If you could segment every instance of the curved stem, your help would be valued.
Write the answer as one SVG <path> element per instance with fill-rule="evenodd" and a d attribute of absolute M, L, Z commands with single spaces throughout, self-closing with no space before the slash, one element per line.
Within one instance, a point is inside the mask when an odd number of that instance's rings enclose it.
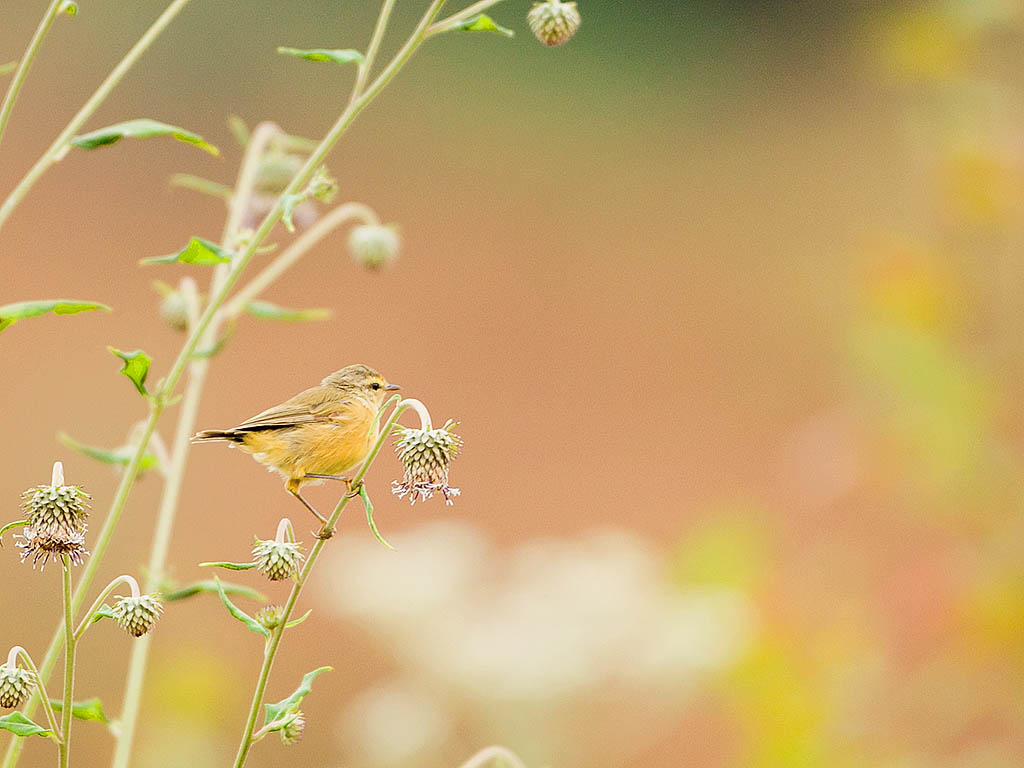
<path fill-rule="evenodd" d="M 286 541 L 285 535 L 289 535 L 287 540 L 294 542 L 295 540 L 294 530 L 289 518 L 282 518 L 278 525 L 275 539 L 279 544 Z"/>
<path fill-rule="evenodd" d="M 57 488 L 56 487 L 64 485 L 65 481 L 63 466 L 62 462 L 58 461 L 53 463 L 51 478 L 51 487 Z"/>
<path fill-rule="evenodd" d="M 65 667 L 63 699 L 61 718 L 61 741 L 59 745 L 59 768 L 67 768 L 69 763 L 70 735 L 72 713 L 72 699 L 74 680 L 75 652 L 75 640 L 72 628 L 73 624 L 72 592 L 71 579 L 71 564 L 68 555 L 62 555 L 62 573 L 64 617 Z"/>
<path fill-rule="evenodd" d="M 487 747 L 478 752 L 463 764 L 459 768 L 479 768 L 496 759 L 500 759 L 508 763 L 514 768 L 527 768 L 522 760 L 513 752 L 504 747 L 495 745 Z"/>
<path fill-rule="evenodd" d="M 255 724 L 259 714 L 272 666 L 286 626 L 293 612 L 299 596 L 327 540 L 317 538 L 292 588 L 284 607 L 280 624 L 275 628 L 266 644 L 263 662 L 254 693 L 248 717 L 234 765 L 234 768 L 241 768 L 254 741 Z M 359 470 L 353 479 L 353 485 L 359 486 L 402 413 L 407 410 L 406 401 L 400 401 L 396 406 Z M 334 528 L 344 509 L 353 497 L 344 493 L 324 527 L 329 531 Z"/>
<path fill-rule="evenodd" d="M 24 56 L 21 58 L 0 110 L 0 142 L 2 137 L 20 90 L 27 76 L 32 63 L 42 44 L 43 40 L 61 9 L 62 0 L 52 0 L 37 28 L 31 40 Z"/>
<path fill-rule="evenodd" d="M 348 202 L 335 208 L 302 233 L 299 237 L 270 262 L 265 268 L 236 294 L 226 305 L 223 312 L 227 317 L 234 317 L 242 313 L 249 302 L 256 298 L 328 234 L 346 222 L 353 219 L 361 219 L 368 224 L 378 224 L 379 220 L 374 211 L 366 205 L 356 202 Z"/>
<path fill-rule="evenodd" d="M 434 35 L 449 31 L 462 22 L 470 19 L 502 1 L 503 0 L 481 0 L 458 12 L 451 15 L 431 25 L 427 30 L 426 37 L 430 37 Z"/>
<path fill-rule="evenodd" d="M 133 597 L 140 597 L 140 592 L 138 584 L 134 578 L 129 575 L 122 575 L 117 577 L 113 580 L 104 588 L 86 613 L 73 634 L 76 643 L 92 623 L 93 617 L 104 601 L 120 584 L 124 583 L 129 585 Z"/>
<path fill-rule="evenodd" d="M 0 228 L 39 178 L 62 157 L 69 147 L 69 141 L 95 112 L 125 75 L 153 42 L 190 0 L 173 0 L 170 4 L 101 84 L 9 195 L 0 207 Z M 14 765 L 5 759 L 5 766 Z"/>
<path fill-rule="evenodd" d="M 428 411 L 426 407 L 419 399 L 409 398 L 401 401 L 403 405 L 415 411 L 420 418 L 422 430 L 432 430 L 432 422 Z"/>
<path fill-rule="evenodd" d="M 62 738 L 61 731 L 58 725 L 57 719 L 48 695 L 45 689 L 45 685 L 39 672 L 30 656 L 26 650 L 20 646 L 15 646 L 10 650 L 7 666 L 12 669 L 19 654 L 26 666 L 30 671 L 34 673 L 40 692 L 41 698 L 44 704 L 44 708 L 50 728 L 60 741 Z"/>

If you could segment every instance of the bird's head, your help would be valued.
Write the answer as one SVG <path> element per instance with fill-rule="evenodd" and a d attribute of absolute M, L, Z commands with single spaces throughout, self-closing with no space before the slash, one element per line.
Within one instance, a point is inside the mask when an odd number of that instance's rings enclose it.
<path fill-rule="evenodd" d="M 365 365 L 358 364 L 345 367 L 329 375 L 322 381 L 322 385 L 336 388 L 344 392 L 361 398 L 373 404 L 378 408 L 382 406 L 389 394 L 400 389 L 399 385 L 388 383 L 379 372 Z"/>

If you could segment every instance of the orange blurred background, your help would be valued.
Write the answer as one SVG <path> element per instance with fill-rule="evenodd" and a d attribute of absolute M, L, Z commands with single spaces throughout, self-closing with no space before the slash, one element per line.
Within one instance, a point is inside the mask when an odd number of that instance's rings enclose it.
<path fill-rule="evenodd" d="M 408 505 L 387 492 L 401 465 L 384 455 L 369 474 L 378 525 L 399 551 L 383 550 L 352 507 L 301 600 L 314 614 L 285 638 L 267 698 L 284 698 L 305 671 L 330 663 L 303 706 L 309 722 L 301 744 L 259 743 L 249 765 L 455 766 L 489 742 L 514 748 L 531 767 L 864 766 L 999 768 L 1024 764 L 1024 528 L 1021 516 L 1022 233 L 1020 229 L 1024 16 L 1012 0 L 847 3 L 649 2 L 640 6 L 579 1 L 584 25 L 571 44 L 549 51 L 532 39 L 518 0 L 491 13 L 518 36 L 446 35 L 430 42 L 357 122 L 328 159 L 344 200 L 362 200 L 403 231 L 401 258 L 384 272 L 361 271 L 335 233 L 265 295 L 285 307 L 331 307 L 331 320 L 297 326 L 247 318 L 211 365 L 199 426 L 228 427 L 353 362 L 369 363 L 429 405 L 435 421 L 458 418 L 466 449 L 452 468 L 457 502 Z M 378 7 L 372 2 L 194 0 L 128 76 L 87 127 L 144 116 L 191 128 L 224 150 L 219 160 L 161 138 L 69 155 L 42 179 L 0 233 L 0 304 L 52 296 L 99 300 L 115 312 L 22 321 L 0 334 L 6 448 L 0 494 L 13 521 L 22 489 L 47 481 L 54 459 L 93 495 L 96 530 L 117 485 L 116 474 L 55 442 L 61 430 L 90 445 L 119 446 L 146 410 L 104 346 L 146 349 L 163 375 L 183 340 L 162 323 L 151 281 L 192 274 L 205 286 L 204 268 L 139 267 L 138 259 L 179 250 L 192 235 L 216 240 L 226 214 L 220 202 L 167 184 L 182 171 L 232 185 L 240 154 L 226 119 L 273 120 L 294 135 L 320 137 L 343 106 L 352 73 L 276 55 L 275 46 L 363 48 Z M 136 751 L 136 766 L 225 766 L 235 751 L 263 650 L 210 594 L 171 604 L 155 635 Z M 58 19 L 36 62 L 0 148 L 0 190 L 9 190 L 165 4 L 90 0 L 74 19 Z M 168 574 L 182 583 L 210 576 L 197 562 L 246 559 L 254 534 L 266 539 L 287 515 L 308 543 L 309 516 L 282 492 L 280 482 L 238 453 L 201 445 L 191 450 Z M 59 617 L 58 569 L 32 571 L 9 546 L 1 552 L 0 645 L 21 644 L 40 657 Z M 129 639 L 101 623 L 82 645 L 76 690 L 119 712 Z M 136 486 L 100 578 L 137 571 L 146 560 L 162 480 L 151 472 Z M 0 63 L 20 57 L 45 3 L 0 5 Z M 76 761 L 91 766 L 108 762 L 112 740 L 98 724 L 76 723 Z M 390 51 L 418 16 L 421 4 L 399 3 Z M 286 590 L 248 573 L 231 575 L 281 603 Z M 21 765 L 49 765 L 51 746 L 42 740 L 27 747 Z M 337 488 L 310 490 L 319 508 L 334 503 Z M 176 413 L 169 410 L 158 431 L 169 442 Z"/>

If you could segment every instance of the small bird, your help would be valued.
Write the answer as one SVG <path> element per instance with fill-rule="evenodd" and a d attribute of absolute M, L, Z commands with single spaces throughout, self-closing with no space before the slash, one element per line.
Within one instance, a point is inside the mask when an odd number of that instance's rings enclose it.
<path fill-rule="evenodd" d="M 354 492 L 349 478 L 343 475 L 361 464 L 379 435 L 379 424 L 375 424 L 377 415 L 389 393 L 401 389 L 398 385 L 390 384 L 376 371 L 364 365 L 350 365 L 327 376 L 320 384 L 254 416 L 229 430 L 202 430 L 192 438 L 193 442 L 226 441 L 253 455 L 255 459 L 286 478 L 285 489 L 305 505 L 324 525 L 319 535 L 328 539 L 333 532 L 327 529 L 327 521 L 300 493 L 301 486 L 307 482 L 329 479 L 345 482 L 350 492 Z"/>

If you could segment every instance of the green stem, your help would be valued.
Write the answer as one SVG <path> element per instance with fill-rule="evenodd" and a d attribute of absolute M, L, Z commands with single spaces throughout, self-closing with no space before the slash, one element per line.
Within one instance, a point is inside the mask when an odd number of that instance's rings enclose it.
<path fill-rule="evenodd" d="M 1 141 L 16 100 L 34 59 L 40 49 L 44 39 L 60 10 L 62 0 L 52 0 L 37 28 L 24 55 L 19 62 L 18 66 L 3 103 L 0 107 L 0 141 Z"/>
<path fill-rule="evenodd" d="M 59 135 L 0 206 L 0 228 L 36 182 L 52 165 L 59 161 L 70 145 L 69 141 L 95 112 L 125 75 L 153 42 L 187 4 L 190 0 L 174 0 L 170 4 L 106 78 Z"/>
<path fill-rule="evenodd" d="M 349 104 L 350 106 L 361 95 L 368 79 L 371 69 L 381 45 L 396 0 L 385 0 L 380 12 L 378 19 L 363 61 L 359 65 L 356 81 L 353 88 Z"/>
<path fill-rule="evenodd" d="M 513 768 L 527 768 L 522 761 L 517 755 L 506 748 L 499 746 L 491 746 L 483 749 L 474 755 L 459 768 L 480 768 L 496 760 L 500 760 Z"/>
<path fill-rule="evenodd" d="M 327 540 L 317 538 L 289 594 L 280 623 L 273 631 L 266 644 L 263 661 L 235 762 L 233 768 L 242 768 L 254 740 L 254 731 L 275 657 L 285 630 L 303 588 Z M 409 408 L 405 403 L 399 401 L 363 463 L 362 467 L 353 479 L 353 484 L 358 485 L 363 479 L 403 412 Z M 325 526 L 328 531 L 334 528 L 344 509 L 353 497 L 345 493 L 339 501 Z"/>
<path fill-rule="evenodd" d="M 66 555 L 62 555 L 62 561 L 64 621 L 65 666 L 63 698 L 61 717 L 61 741 L 59 745 L 59 768 L 68 768 L 69 759 L 72 712 L 72 698 L 74 681 L 75 649 L 76 644 L 73 631 L 73 611 L 72 600 L 71 567 L 70 558 Z"/>
<path fill-rule="evenodd" d="M 462 22 L 470 19 L 502 1 L 503 0 L 481 0 L 458 12 L 451 15 L 431 25 L 427 30 L 426 37 L 430 37 L 442 33 L 449 31 Z"/>
<path fill-rule="evenodd" d="M 82 636 L 88 628 L 93 622 L 93 617 L 102 605 L 104 600 L 122 583 L 130 585 L 133 597 L 138 597 L 139 591 L 138 586 L 134 579 L 130 576 L 122 575 L 113 580 L 102 590 L 84 616 L 73 634 L 76 643 L 80 640 Z"/>

